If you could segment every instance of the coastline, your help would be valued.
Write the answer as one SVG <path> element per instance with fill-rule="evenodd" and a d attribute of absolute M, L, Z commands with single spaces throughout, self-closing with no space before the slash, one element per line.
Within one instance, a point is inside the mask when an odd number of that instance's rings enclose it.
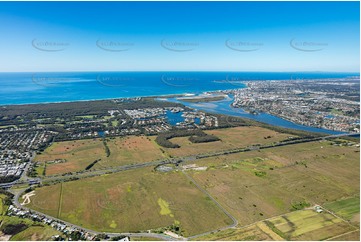
<path fill-rule="evenodd" d="M 203 111 L 210 113 L 214 113 L 224 115 L 244 118 L 267 124 L 272 126 L 291 129 L 319 133 L 332 133 L 336 134 L 347 133 L 343 132 L 310 126 L 309 126 L 296 123 L 281 117 L 276 116 L 268 113 L 262 113 L 255 115 L 249 114 L 247 117 L 239 114 L 241 113 L 236 113 L 232 114 L 228 112 L 234 109 L 228 102 L 234 99 L 225 93 L 229 97 L 219 101 L 201 102 L 197 102 L 193 103 L 191 102 L 187 102 L 181 99 L 178 99 L 178 97 L 195 97 L 203 95 L 207 93 L 214 93 L 229 92 L 236 89 L 228 89 L 226 90 L 206 91 L 198 93 L 190 93 L 188 92 L 180 94 L 170 94 L 158 95 L 144 96 L 126 97 L 112 98 L 100 99 L 88 100 L 66 101 L 52 102 L 40 103 L 18 104 L 0 105 L 0 108 L 7 108 L 13 106 L 27 106 L 48 105 L 54 104 L 86 102 L 107 101 L 123 99 L 151 98 L 156 100 L 163 101 L 179 103 L 189 108 L 198 109 L 202 110 L 202 107 L 194 107 L 200 105 L 214 104 L 221 103 L 227 103 L 228 110 L 213 110 L 203 106 Z M 277 120 L 283 121 L 280 124 L 272 122 L 266 120 L 262 120 L 262 116 L 271 117 Z M 289 125 L 283 125 L 284 122 L 289 123 Z M 247 112 L 242 109 L 238 108 L 242 112 Z"/>
<path fill-rule="evenodd" d="M 73 100 L 67 101 L 47 102 L 31 103 L 11 104 L 0 104 L 0 107 L 4 108 L 10 106 L 32 105 L 36 105 L 55 104 L 68 103 L 85 102 L 104 101 L 114 100 L 123 99 L 127 99 L 146 98 L 170 98 L 180 96 L 185 96 L 191 93 L 183 93 L 181 94 L 167 94 L 161 95 L 141 96 L 124 97 L 108 98 L 93 99 L 85 100 Z M 212 91 L 204 91 L 207 92 L 214 92 Z"/>

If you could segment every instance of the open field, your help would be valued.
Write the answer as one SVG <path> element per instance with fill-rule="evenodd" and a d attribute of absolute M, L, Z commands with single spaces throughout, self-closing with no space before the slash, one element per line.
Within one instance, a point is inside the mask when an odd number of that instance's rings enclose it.
<path fill-rule="evenodd" d="M 151 168 L 144 168 L 135 170 L 79 180 L 40 188 L 35 190 L 35 196 L 31 196 L 31 203 L 27 206 L 39 211 L 84 227 L 98 231 L 119 232 L 132 232 L 176 225 L 180 226 L 183 235 L 188 236 L 227 226 L 232 222 L 213 202 L 193 185 L 187 179 L 181 172 L 158 173 Z"/>
<path fill-rule="evenodd" d="M 285 239 L 290 240 L 323 240 L 334 237 L 334 236 L 345 233 L 355 230 L 352 226 L 340 219 L 326 212 L 318 213 L 312 209 L 297 211 L 286 215 L 277 217 L 272 219 L 268 221 L 269 227 Z"/>
<path fill-rule="evenodd" d="M 7 207 L 4 203 L 3 200 L 6 196 L 7 195 L 1 194 L 0 195 L 0 216 L 5 214 L 7 209 Z"/>
<path fill-rule="evenodd" d="M 326 212 L 320 214 L 311 210 L 293 211 L 317 204 L 330 206 L 334 212 L 353 217 L 359 209 L 355 198 L 341 202 L 337 200 L 348 197 L 359 197 L 360 181 L 359 146 L 336 146 L 330 141 L 318 141 L 284 146 L 201 159 L 189 163 L 208 168 L 205 170 L 185 170 L 188 174 L 238 220 L 240 228 L 218 232 L 196 239 L 215 240 L 278 240 L 282 239 L 307 240 L 321 240 L 344 234 L 345 238 L 354 238 L 354 227 Z M 29 207 L 81 226 L 98 231 L 117 232 L 128 232 L 145 231 L 149 229 L 166 230 L 168 226 L 179 226 L 182 235 L 186 237 L 222 228 L 231 224 L 231 220 L 206 196 L 185 178 L 183 173 L 177 171 L 163 172 L 155 172 L 152 167 L 127 171 L 38 188 L 32 197 Z M 107 145 L 111 150 L 121 146 L 122 153 L 112 152 L 110 155 L 126 157 L 124 149 L 133 143 L 119 145 L 120 138 L 108 140 Z M 152 137 L 136 137 L 143 142 L 149 142 L 158 149 Z M 128 151 L 130 155 L 138 155 L 140 160 L 148 157 L 137 154 L 139 150 Z M 151 149 L 146 151 L 149 157 L 155 150 Z M 255 222 L 252 226 L 241 227 Z M 231 136 L 223 139 L 233 140 Z M 271 217 L 271 221 L 262 221 Z"/>
<path fill-rule="evenodd" d="M 333 146 L 329 141 L 298 144 L 242 153 L 221 156 L 197 160 L 197 165 L 209 167 L 206 171 L 186 171 L 233 215 L 238 219 L 240 225 L 245 225 L 271 217 L 289 212 L 295 209 L 299 203 L 322 204 L 342 198 L 359 194 L 360 184 L 359 167 L 359 147 L 345 147 Z"/>
<path fill-rule="evenodd" d="M 139 163 L 164 158 L 163 154 L 157 144 L 150 138 L 143 136 L 128 136 L 126 137 L 119 137 L 112 139 L 108 139 L 107 144 L 110 150 L 110 155 L 108 158 L 107 156 L 102 139 L 93 139 L 58 142 L 49 147 L 41 154 L 36 156 L 35 161 L 45 162 L 57 159 L 63 159 L 67 161 L 64 162 L 53 164 L 48 163 L 46 167 L 46 175 L 60 174 L 69 172 L 82 171 L 89 165 L 96 160 L 101 159 L 93 168 L 109 167 L 114 166 L 118 166 L 135 163 Z"/>
<path fill-rule="evenodd" d="M 338 236 L 337 236 L 333 238 L 329 240 L 331 241 L 360 241 L 360 231 L 353 231 L 349 233 L 348 233 Z"/>
<path fill-rule="evenodd" d="M 359 224 L 360 222 L 360 198 L 361 197 L 357 196 L 356 197 L 352 197 L 344 199 L 330 203 L 325 204 L 324 207 L 329 210 L 330 210 L 335 213 L 339 216 L 345 219 L 354 223 Z"/>
<path fill-rule="evenodd" d="M 264 222 L 260 222 L 255 224 L 248 226 L 244 228 L 233 228 L 203 236 L 195 238 L 194 240 L 211 241 L 219 240 L 224 241 L 262 241 L 269 240 L 267 241 L 274 240 L 284 240 L 280 236 L 275 233 L 264 224 Z"/>
<path fill-rule="evenodd" d="M 272 130 L 254 126 L 248 127 L 238 127 L 222 129 L 204 131 L 205 133 L 214 135 L 222 140 L 213 142 L 205 143 L 193 143 L 188 140 L 189 137 L 178 137 L 170 139 L 171 142 L 180 145 L 180 148 L 164 148 L 170 155 L 175 156 L 184 156 L 197 154 L 211 152 L 244 147 L 251 145 L 262 144 L 269 144 L 283 140 L 284 140 L 291 136 L 295 137 L 295 135 L 291 135 L 277 132 Z"/>
<path fill-rule="evenodd" d="M 146 237 L 136 237 L 132 236 L 130 240 L 133 241 L 164 241 L 161 239 Z"/>
<path fill-rule="evenodd" d="M 41 154 L 36 156 L 35 161 L 43 162 L 52 161 L 58 159 L 63 159 L 67 162 L 52 164 L 47 164 L 46 171 L 46 175 L 50 175 L 62 173 L 78 171 L 83 170 L 96 159 L 106 159 L 106 155 L 105 153 L 104 146 L 101 139 L 88 139 L 86 140 L 79 140 L 73 141 L 57 142 L 53 144 L 49 147 Z"/>
<path fill-rule="evenodd" d="M 100 161 L 97 165 L 97 167 L 101 167 L 118 166 L 128 164 L 133 164 L 162 159 L 166 158 L 162 153 L 159 147 L 154 141 L 154 137 L 138 136 L 128 136 L 126 137 L 118 137 L 113 139 L 109 139 L 107 143 L 110 150 L 110 155 L 107 159 Z"/>

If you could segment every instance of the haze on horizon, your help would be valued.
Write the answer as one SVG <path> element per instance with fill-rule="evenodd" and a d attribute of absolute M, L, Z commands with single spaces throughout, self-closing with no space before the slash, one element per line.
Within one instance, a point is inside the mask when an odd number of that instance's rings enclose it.
<path fill-rule="evenodd" d="M 360 58 L 359 2 L 353 2 L 0 2 L 0 24 L 0 54 L 0 72 L 83 71 L 256 71 L 285 72 L 298 71 L 359 72 Z"/>

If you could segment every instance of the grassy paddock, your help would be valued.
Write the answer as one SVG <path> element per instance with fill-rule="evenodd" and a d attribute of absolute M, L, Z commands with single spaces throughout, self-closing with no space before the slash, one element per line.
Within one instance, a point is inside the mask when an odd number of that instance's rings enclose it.
<path fill-rule="evenodd" d="M 180 145 L 180 148 L 164 148 L 170 155 L 175 156 L 184 156 L 204 153 L 224 150 L 244 147 L 252 145 L 261 144 L 269 144 L 283 140 L 284 140 L 291 136 L 295 137 L 296 136 L 277 132 L 272 130 L 259 127 L 236 127 L 230 128 L 203 131 L 208 134 L 213 135 L 221 139 L 220 141 L 216 141 L 207 143 L 193 143 L 189 141 L 189 137 L 179 137 L 170 139 L 171 142 Z"/>
<path fill-rule="evenodd" d="M 359 224 L 360 208 L 360 198 L 361 197 L 357 196 L 356 197 L 352 197 L 340 200 L 330 203 L 325 204 L 324 206 L 325 208 L 330 210 L 340 216 L 347 220 L 354 222 L 358 222 Z"/>
<path fill-rule="evenodd" d="M 333 146 L 328 141 L 306 143 L 268 149 L 209 158 L 197 160 L 196 165 L 209 167 L 206 171 L 187 171 L 190 175 L 238 219 L 242 226 L 247 224 L 292 211 L 294 205 L 299 203 L 320 204 L 359 194 L 360 184 L 359 168 L 360 168 L 358 148 Z"/>
<path fill-rule="evenodd" d="M 52 175 L 85 170 L 88 165 L 99 159 L 101 160 L 91 169 L 96 169 L 106 167 L 118 166 L 155 160 L 163 158 L 165 156 L 157 145 L 154 144 L 153 137 L 137 136 L 129 136 L 125 137 L 119 137 L 112 139 L 107 139 L 107 145 L 110 151 L 110 155 L 107 156 L 105 148 L 102 139 L 93 139 L 57 142 L 50 146 L 41 154 L 36 156 L 35 161 L 44 162 L 59 159 L 65 159 L 66 162 L 51 164 L 47 164 L 46 169 L 46 175 Z"/>
<path fill-rule="evenodd" d="M 145 168 L 91 178 L 64 183 L 61 190 L 59 184 L 40 188 L 35 190 L 35 196 L 31 197 L 29 207 L 42 212 L 96 231 L 119 232 L 131 232 L 166 227 L 174 224 L 179 225 L 184 236 L 192 235 L 223 227 L 232 222 L 215 204 L 192 184 L 186 178 L 181 172 L 158 173 L 149 168 Z"/>
<path fill-rule="evenodd" d="M 266 226 L 263 222 L 259 222 L 259 223 L 242 228 L 229 229 L 213 233 L 203 236 L 195 238 L 194 240 L 209 241 L 263 241 L 278 240 L 282 240 L 282 238 L 276 234 Z"/>

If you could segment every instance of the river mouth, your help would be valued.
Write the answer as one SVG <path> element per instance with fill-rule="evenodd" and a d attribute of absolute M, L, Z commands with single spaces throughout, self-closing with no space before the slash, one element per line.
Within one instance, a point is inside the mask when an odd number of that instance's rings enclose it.
<path fill-rule="evenodd" d="M 184 101 L 179 98 L 160 98 L 156 100 L 158 100 L 179 103 L 191 108 L 211 113 L 214 113 L 250 119 L 269 124 L 275 126 L 292 129 L 300 130 L 310 132 L 322 133 L 334 135 L 338 134 L 342 134 L 346 132 L 337 131 L 319 128 L 303 125 L 298 124 L 276 116 L 266 113 L 261 112 L 256 114 L 252 114 L 248 112 L 241 108 L 235 108 L 231 106 L 233 99 L 233 95 L 228 94 L 226 98 L 222 100 L 218 101 L 201 102 L 193 103 Z"/>

